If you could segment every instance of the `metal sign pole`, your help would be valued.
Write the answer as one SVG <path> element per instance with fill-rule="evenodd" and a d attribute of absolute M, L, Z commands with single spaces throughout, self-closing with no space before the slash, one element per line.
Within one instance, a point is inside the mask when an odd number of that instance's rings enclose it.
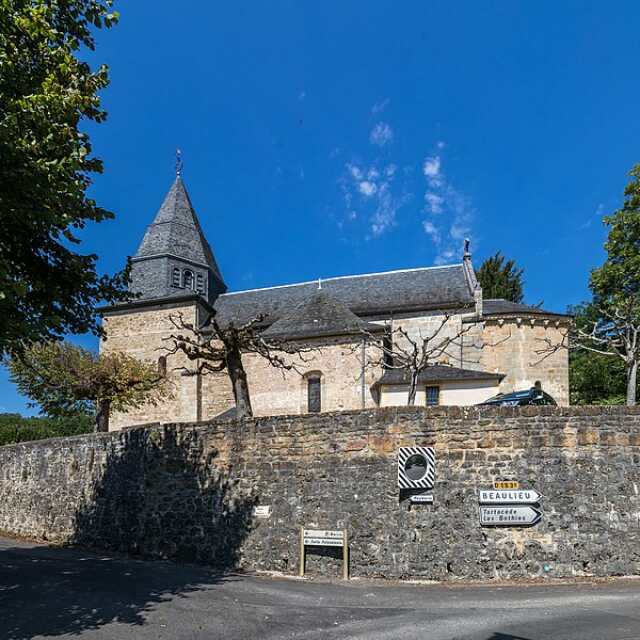
<path fill-rule="evenodd" d="M 304 527 L 300 526 L 300 560 L 299 573 L 299 577 L 304 577 L 305 567 L 305 554 L 304 531 Z"/>

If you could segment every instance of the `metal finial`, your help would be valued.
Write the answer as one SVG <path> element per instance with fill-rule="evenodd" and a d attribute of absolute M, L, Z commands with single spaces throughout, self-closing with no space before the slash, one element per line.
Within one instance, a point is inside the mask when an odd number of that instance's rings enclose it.
<path fill-rule="evenodd" d="M 177 177 L 180 177 L 182 173 L 183 165 L 182 153 L 180 149 L 178 147 L 176 150 L 176 162 L 175 166 L 176 174 Z"/>
<path fill-rule="evenodd" d="M 321 278 L 318 278 L 318 290 L 321 290 L 322 288 Z"/>
<path fill-rule="evenodd" d="M 464 241 L 464 254 L 465 256 L 469 256 L 470 254 L 470 241 L 467 237 Z"/>

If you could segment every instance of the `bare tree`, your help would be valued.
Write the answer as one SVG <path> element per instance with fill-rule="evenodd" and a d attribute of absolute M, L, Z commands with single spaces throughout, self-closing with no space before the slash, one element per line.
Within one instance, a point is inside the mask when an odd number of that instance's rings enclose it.
<path fill-rule="evenodd" d="M 263 313 L 243 324 L 237 325 L 232 321 L 228 323 L 219 323 L 214 310 L 200 327 L 186 321 L 180 313 L 169 318 L 176 331 L 164 340 L 171 341 L 172 345 L 163 349 L 170 354 L 182 353 L 196 365 L 192 368 L 186 367 L 176 367 L 187 375 L 204 375 L 227 370 L 231 382 L 238 417 L 245 417 L 253 415 L 246 373 L 242 358 L 243 354 L 254 354 L 262 358 L 271 366 L 284 372 L 293 370 L 300 373 L 299 365 L 308 361 L 307 355 L 318 350 L 313 347 L 308 347 L 292 341 L 263 337 L 260 329 L 266 318 Z"/>
<path fill-rule="evenodd" d="M 637 302 L 632 297 L 624 304 L 608 309 L 602 306 L 597 307 L 597 316 L 582 318 L 580 323 L 575 321 L 562 333 L 560 340 L 555 342 L 548 338 L 540 339 L 544 346 L 534 352 L 540 357 L 536 364 L 544 360 L 560 350 L 581 350 L 623 360 L 625 366 L 627 383 L 626 404 L 632 406 L 636 404 L 637 375 L 640 362 L 640 315 Z"/>
<path fill-rule="evenodd" d="M 450 357 L 453 349 L 459 350 L 471 346 L 481 350 L 482 345 L 472 344 L 464 344 L 464 338 L 473 328 L 472 324 L 464 325 L 452 332 L 447 330 L 450 326 L 453 316 L 446 314 L 442 319 L 433 332 L 426 336 L 419 332 L 415 338 L 401 326 L 394 328 L 391 325 L 383 338 L 366 331 L 362 331 L 368 343 L 378 352 L 376 356 L 368 359 L 367 366 L 404 371 L 407 377 L 409 386 L 408 400 L 407 404 L 411 406 L 415 404 L 419 376 L 430 367 L 440 364 L 443 357 Z"/>

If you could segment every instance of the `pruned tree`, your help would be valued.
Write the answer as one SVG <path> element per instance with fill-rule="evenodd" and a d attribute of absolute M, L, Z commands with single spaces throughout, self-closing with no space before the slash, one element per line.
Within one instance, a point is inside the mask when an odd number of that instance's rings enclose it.
<path fill-rule="evenodd" d="M 309 361 L 308 355 L 317 352 L 317 348 L 305 346 L 292 341 L 263 336 L 261 330 L 267 315 L 259 314 L 244 324 L 238 325 L 233 321 L 226 323 L 219 322 L 213 310 L 199 327 L 188 321 L 180 313 L 170 316 L 170 320 L 176 331 L 164 339 L 171 342 L 171 346 L 162 348 L 170 355 L 182 353 L 189 361 L 195 363 L 193 367 L 175 367 L 186 375 L 203 375 L 226 371 L 230 379 L 236 406 L 236 415 L 241 418 L 253 415 L 249 389 L 242 355 L 253 354 L 263 359 L 271 366 L 283 372 L 292 371 L 300 372 L 299 365 Z"/>
<path fill-rule="evenodd" d="M 518 267 L 513 259 L 506 259 L 499 250 L 495 255 L 488 258 L 482 263 L 476 273 L 477 278 L 482 288 L 484 299 L 501 298 L 517 303 L 521 303 L 523 299 L 523 285 L 522 278 L 524 271 Z"/>
<path fill-rule="evenodd" d="M 421 330 L 415 337 L 401 326 L 389 326 L 386 333 L 382 336 L 363 330 L 367 344 L 372 347 L 376 355 L 368 357 L 365 366 L 405 372 L 409 388 L 407 404 L 410 406 L 414 405 L 420 375 L 431 367 L 442 363 L 442 359 L 451 359 L 454 348 L 458 353 L 464 348 L 473 348 L 482 349 L 482 345 L 473 342 L 465 344 L 463 339 L 474 329 L 472 324 L 452 327 L 454 315 L 445 314 L 432 332 L 424 336 Z"/>
<path fill-rule="evenodd" d="M 602 266 L 592 271 L 589 285 L 593 295 L 593 300 L 588 315 L 578 318 L 564 334 L 559 343 L 552 343 L 548 338 L 537 352 L 543 359 L 560 349 L 573 349 L 582 350 L 608 357 L 620 359 L 624 364 L 626 376 L 626 405 L 635 405 L 637 400 L 637 381 L 640 362 L 640 163 L 629 172 L 632 179 L 626 187 L 623 207 L 610 216 L 602 218 L 609 230 L 605 247 L 607 258 Z"/>
<path fill-rule="evenodd" d="M 172 394 L 166 376 L 153 365 L 121 353 L 101 355 L 67 342 L 50 342 L 32 345 L 9 362 L 11 379 L 22 393 L 39 405 L 44 413 L 50 416 L 65 416 L 90 413 L 95 414 L 95 429 L 99 432 L 108 431 L 111 410 L 123 411 L 147 403 L 155 405 Z"/>

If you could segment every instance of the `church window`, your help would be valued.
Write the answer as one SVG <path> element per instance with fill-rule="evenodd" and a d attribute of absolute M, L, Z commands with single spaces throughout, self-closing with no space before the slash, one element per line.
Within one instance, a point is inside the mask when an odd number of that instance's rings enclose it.
<path fill-rule="evenodd" d="M 180 269 L 176 267 L 174 267 L 172 273 L 172 286 L 175 287 L 180 287 Z"/>
<path fill-rule="evenodd" d="M 308 413 L 319 413 L 321 410 L 321 378 L 316 375 L 315 376 L 309 377 L 307 381 L 308 401 Z"/>
<path fill-rule="evenodd" d="M 426 386 L 426 406 L 435 406 L 439 405 L 439 392 L 440 390 L 438 386 Z"/>
<path fill-rule="evenodd" d="M 160 356 L 158 359 L 158 375 L 162 376 L 166 376 L 167 370 L 167 360 L 166 356 Z"/>
<path fill-rule="evenodd" d="M 190 270 L 184 270 L 183 275 L 183 284 L 184 288 L 193 289 L 194 287 L 194 275 L 192 271 Z"/>
<path fill-rule="evenodd" d="M 196 289 L 198 293 L 204 293 L 204 278 L 203 274 L 196 274 Z"/>

